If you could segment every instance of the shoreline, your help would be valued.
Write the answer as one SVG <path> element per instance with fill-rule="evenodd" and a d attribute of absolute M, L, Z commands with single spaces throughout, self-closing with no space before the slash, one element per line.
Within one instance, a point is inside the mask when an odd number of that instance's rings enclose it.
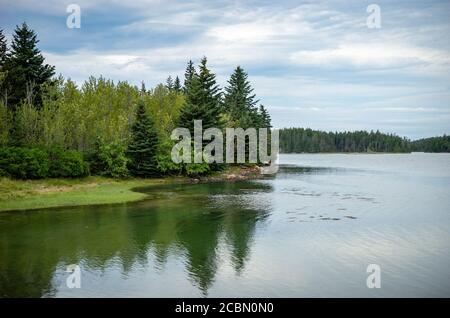
<path fill-rule="evenodd" d="M 65 207 L 73 207 L 95 205 L 105 205 L 135 202 L 146 199 L 149 195 L 135 190 L 139 188 L 162 185 L 189 184 L 220 182 L 233 182 L 260 178 L 262 175 L 259 166 L 232 166 L 223 171 L 207 176 L 195 177 L 173 176 L 151 179 L 141 179 L 137 178 L 125 179 L 116 179 L 94 176 L 78 179 L 53 179 L 31 180 L 18 180 L 6 178 L 0 178 L 0 212 L 31 211 L 41 209 Z"/>

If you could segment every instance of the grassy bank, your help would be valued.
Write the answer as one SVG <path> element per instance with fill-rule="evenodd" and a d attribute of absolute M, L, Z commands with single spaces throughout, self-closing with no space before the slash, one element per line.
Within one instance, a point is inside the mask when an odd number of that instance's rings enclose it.
<path fill-rule="evenodd" d="M 255 168 L 241 167 L 232 167 L 224 172 L 198 179 L 192 179 L 185 177 L 169 177 L 158 179 L 128 179 L 120 180 L 93 176 L 80 179 L 54 179 L 32 180 L 16 180 L 5 178 L 0 178 L 0 212 L 5 211 L 22 210 L 57 207 L 120 203 L 131 202 L 141 200 L 145 198 L 146 194 L 134 191 L 134 188 L 146 186 L 154 186 L 173 183 L 192 182 L 211 182 L 225 180 L 231 181 L 257 177 L 258 173 Z"/>
<path fill-rule="evenodd" d="M 149 186 L 173 182 L 173 179 L 138 179 L 120 180 L 98 177 L 88 177 L 81 179 L 50 179 L 26 181 L 18 180 L 13 180 L 5 178 L 0 179 L 0 211 L 33 209 L 54 207 L 120 203 L 140 200 L 146 197 L 145 193 L 134 192 L 133 188 L 144 186 Z"/>

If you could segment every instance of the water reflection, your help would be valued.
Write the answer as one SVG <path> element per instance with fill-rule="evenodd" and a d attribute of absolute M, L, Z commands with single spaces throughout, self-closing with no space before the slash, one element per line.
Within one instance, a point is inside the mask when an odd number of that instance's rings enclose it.
<path fill-rule="evenodd" d="M 128 205 L 93 207 L 27 212 L 19 212 L 3 214 L 0 219 L 0 296 L 5 297 L 31 297 L 54 296 L 61 287 L 65 285 L 65 280 L 55 279 L 55 272 L 69 264 L 82 264 L 83 269 L 104 272 L 114 266 L 119 266 L 125 278 L 137 265 L 147 269 L 149 262 L 155 263 L 162 271 L 171 253 L 183 258 L 186 271 L 191 281 L 205 296 L 215 277 L 219 260 L 218 245 L 222 237 L 229 249 L 233 268 L 237 276 L 243 270 L 249 253 L 256 224 L 266 218 L 270 205 L 264 202 L 263 194 L 272 191 L 270 185 L 252 182 L 224 184 L 174 186 L 161 189 L 140 189 L 152 195 L 154 199 Z"/>

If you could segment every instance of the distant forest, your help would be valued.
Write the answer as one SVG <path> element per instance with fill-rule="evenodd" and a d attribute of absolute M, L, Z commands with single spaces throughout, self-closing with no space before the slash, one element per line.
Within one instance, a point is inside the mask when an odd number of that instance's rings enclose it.
<path fill-rule="evenodd" d="M 361 131 L 345 132 L 330 132 L 301 128 L 286 128 L 280 130 L 280 153 L 318 153 L 323 152 L 327 153 L 336 152 L 378 152 L 405 153 L 414 151 L 419 152 L 450 152 L 450 136 L 435 137 L 422 139 L 414 141 L 392 134 L 386 134 L 378 131 L 374 132 Z"/>

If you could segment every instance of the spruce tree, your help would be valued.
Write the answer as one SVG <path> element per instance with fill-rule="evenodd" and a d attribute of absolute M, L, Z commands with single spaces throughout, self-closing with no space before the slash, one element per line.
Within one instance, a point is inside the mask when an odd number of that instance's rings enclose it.
<path fill-rule="evenodd" d="M 3 67 L 6 61 L 7 57 L 7 44 L 5 36 L 2 29 L 0 29 L 0 72 L 4 71 L 3 70 Z"/>
<path fill-rule="evenodd" d="M 174 88 L 174 84 L 171 76 L 169 76 L 166 81 L 166 88 L 170 91 L 172 91 Z"/>
<path fill-rule="evenodd" d="M 271 123 L 271 119 L 270 115 L 266 109 L 263 105 L 260 105 L 259 109 L 259 113 L 261 120 L 260 127 L 269 128 L 273 127 L 272 126 Z"/>
<path fill-rule="evenodd" d="M 191 59 L 188 63 L 185 73 L 184 86 L 183 88 L 185 92 L 186 93 L 189 88 L 190 83 L 195 75 L 196 75 L 196 71 L 193 63 Z"/>
<path fill-rule="evenodd" d="M 180 93 L 182 88 L 181 89 L 181 85 L 180 80 L 178 76 L 176 76 L 174 83 L 173 88 L 176 93 Z"/>
<path fill-rule="evenodd" d="M 5 106 L 7 106 L 7 101 L 8 97 L 7 94 L 8 93 L 7 88 L 5 83 L 6 73 L 5 66 L 4 68 L 7 58 L 7 44 L 5 36 L 3 33 L 3 30 L 0 29 L 0 97 Z"/>
<path fill-rule="evenodd" d="M 5 68 L 7 72 L 6 83 L 9 94 L 8 100 L 9 106 L 14 110 L 21 101 L 27 98 L 39 109 L 42 104 L 42 96 L 43 84 L 50 82 L 51 78 L 54 74 L 54 67 L 44 63 L 44 58 L 37 47 L 38 40 L 35 32 L 28 27 L 24 22 L 21 26 L 17 26 L 14 32 L 10 53 L 5 64 Z"/>
<path fill-rule="evenodd" d="M 136 113 L 136 118 L 134 123 L 131 128 L 131 140 L 128 146 L 127 153 L 128 158 L 130 159 L 128 168 L 131 174 L 138 177 L 150 177 L 158 175 L 157 161 L 156 158 L 158 142 L 158 135 L 154 123 L 147 113 L 143 101 L 141 100 L 138 105 Z"/>
<path fill-rule="evenodd" d="M 235 125 L 243 128 L 250 127 L 258 127 L 257 109 L 255 105 L 259 102 L 255 98 L 255 94 L 253 94 L 253 89 L 249 83 L 247 74 L 239 65 L 233 73 L 228 81 L 228 85 L 225 89 L 224 104 L 225 112 L 228 114 Z"/>
<path fill-rule="evenodd" d="M 203 58 L 199 67 L 199 74 L 196 74 L 194 69 L 192 77 L 188 79 L 188 84 L 186 87 L 186 97 L 185 102 L 180 111 L 179 123 L 179 127 L 183 127 L 188 128 L 193 135 L 194 120 L 202 120 L 203 129 L 214 127 L 219 128 L 223 127 L 220 118 L 220 89 L 215 80 L 215 76 L 207 67 L 207 59 Z M 187 68 L 190 69 L 190 63 Z"/>

